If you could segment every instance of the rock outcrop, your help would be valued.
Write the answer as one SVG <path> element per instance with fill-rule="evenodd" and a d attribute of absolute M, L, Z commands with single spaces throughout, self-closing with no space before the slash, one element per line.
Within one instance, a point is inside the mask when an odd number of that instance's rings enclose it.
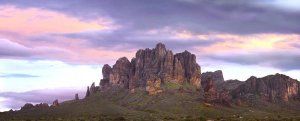
<path fill-rule="evenodd" d="M 162 84 L 167 81 L 175 82 L 180 84 L 184 83 L 188 83 L 193 85 L 200 89 L 201 85 L 201 70 L 200 66 L 196 62 L 196 56 L 187 51 L 180 53 L 174 55 L 172 51 L 166 49 L 164 44 L 158 43 L 154 49 L 150 49 L 148 48 L 143 50 L 141 49 L 136 52 L 135 58 L 134 58 L 129 61 L 125 56 L 117 60 L 116 64 L 114 64 L 112 68 L 106 64 L 103 67 L 102 72 L 103 78 L 100 83 L 100 88 L 104 88 L 108 86 L 118 86 L 126 88 L 134 91 L 134 88 L 143 87 L 145 88 L 150 86 L 152 91 L 153 82 L 157 85 L 159 79 L 159 83 Z"/>
<path fill-rule="evenodd" d="M 21 110 L 27 110 L 40 109 L 44 109 L 49 108 L 49 105 L 46 103 L 42 103 L 34 105 L 30 103 L 26 103 L 22 108 L 21 106 Z"/>
<path fill-rule="evenodd" d="M 230 100 L 232 99 L 232 95 L 231 97 L 230 92 L 236 88 L 243 83 L 243 82 L 236 80 L 230 80 L 224 81 L 224 79 L 223 74 L 221 70 L 218 70 L 214 72 L 206 72 L 201 75 L 202 86 L 204 90 L 204 100 L 208 103 L 215 103 L 222 104 L 228 106 L 229 106 L 231 105 Z"/>
<path fill-rule="evenodd" d="M 90 89 L 88 85 L 87 89 L 85 98 L 86 97 L 89 97 L 90 95 Z"/>
<path fill-rule="evenodd" d="M 91 85 L 89 90 L 90 94 L 91 95 L 93 95 L 98 91 L 99 87 L 100 86 L 95 86 L 95 83 L 93 81 L 92 85 Z"/>
<path fill-rule="evenodd" d="M 297 100 L 299 97 L 299 83 L 298 81 L 287 76 L 282 74 L 277 74 L 273 75 L 270 75 L 262 78 L 258 78 L 253 76 L 246 80 L 246 82 L 234 90 L 232 92 L 233 97 L 243 99 L 250 100 L 249 98 L 253 97 L 254 96 L 259 96 L 260 99 L 271 102 L 276 102 L 281 101 L 286 102 L 290 100 Z"/>
<path fill-rule="evenodd" d="M 240 81 L 235 79 L 236 80 L 226 80 L 225 82 L 221 83 L 218 85 L 218 89 L 216 90 L 220 91 L 225 90 L 232 91 L 242 84 L 244 83 L 244 81 Z"/>
<path fill-rule="evenodd" d="M 158 93 L 162 92 L 161 87 L 161 82 L 160 78 L 155 78 L 148 80 L 146 86 L 146 91 L 147 91 L 149 95 L 154 95 Z"/>
<path fill-rule="evenodd" d="M 76 101 L 79 100 L 79 96 L 77 92 L 75 95 L 75 99 Z"/>
<path fill-rule="evenodd" d="M 58 99 L 57 99 L 53 101 L 52 106 L 52 107 L 56 107 L 60 105 L 59 104 Z"/>
<path fill-rule="evenodd" d="M 111 71 L 112 73 L 112 68 L 107 64 L 105 64 L 102 69 L 103 80 L 102 78 L 100 81 L 100 85 L 99 83 L 100 87 L 105 87 L 109 86 L 109 80 Z"/>
<path fill-rule="evenodd" d="M 217 93 L 212 79 L 208 79 L 206 82 L 204 89 L 204 97 L 206 102 L 210 103 L 216 100 L 217 98 Z"/>
<path fill-rule="evenodd" d="M 214 72 L 208 72 L 202 73 L 201 78 L 202 87 L 203 86 L 205 86 L 208 82 L 209 81 L 213 81 L 213 83 L 215 86 L 219 86 L 220 84 L 224 83 L 224 79 L 223 74 L 221 70 L 218 70 Z"/>
<path fill-rule="evenodd" d="M 45 109 L 50 107 L 49 106 L 47 103 L 39 103 L 41 104 L 37 104 L 36 103 L 35 108 L 41 109 Z"/>
<path fill-rule="evenodd" d="M 112 85 L 117 85 L 122 87 L 129 88 L 129 83 L 130 67 L 131 63 L 130 62 L 126 57 L 123 57 L 117 60 L 115 65 L 113 65 L 113 67 L 109 75 L 109 83 Z"/>
<path fill-rule="evenodd" d="M 21 110 L 30 110 L 34 109 L 34 105 L 30 103 L 26 103 L 25 105 L 21 107 Z"/>

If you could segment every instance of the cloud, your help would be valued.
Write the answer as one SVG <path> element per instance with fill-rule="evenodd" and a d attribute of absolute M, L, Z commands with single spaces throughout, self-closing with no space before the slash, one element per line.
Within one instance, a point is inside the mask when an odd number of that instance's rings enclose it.
<path fill-rule="evenodd" d="M 27 74 L 15 73 L 0 73 L 0 79 L 1 77 L 4 78 L 32 78 L 39 77 L 39 76 Z"/>
<path fill-rule="evenodd" d="M 61 13 L 40 8 L 31 8 L 21 9 L 11 5 L 4 5 L 0 6 L 0 29 L 1 31 L 16 32 L 25 35 L 30 35 L 42 33 L 47 33 L 58 32 L 60 33 L 77 32 L 89 30 L 98 30 L 111 29 L 115 28 L 113 24 L 110 20 L 103 18 L 98 17 L 88 21 L 83 21 L 75 17 L 69 16 L 66 15 Z"/>
<path fill-rule="evenodd" d="M 110 50 L 119 51 L 130 51 L 132 52 L 138 50 L 136 49 L 145 48 L 153 48 L 158 42 L 162 42 L 167 45 L 168 48 L 176 51 L 180 50 L 181 51 L 185 49 L 189 49 L 191 50 L 195 47 L 203 46 L 207 46 L 218 42 L 221 40 L 206 40 L 199 38 L 183 38 L 179 36 L 178 35 L 179 32 L 175 30 L 172 30 L 172 28 L 161 28 L 163 29 L 158 29 L 145 31 L 117 30 L 111 33 L 111 32 L 106 33 L 104 32 L 99 31 L 89 32 L 73 33 L 65 34 L 57 34 L 57 36 L 63 36 L 72 39 L 79 39 L 86 40 L 87 46 L 91 47 L 92 48 L 102 48 Z"/>
<path fill-rule="evenodd" d="M 19 51 L 2 51 L 7 55 L 2 58 L 35 59 L 39 59 L 60 60 L 68 63 L 83 64 L 109 63 L 119 57 L 124 56 L 131 58 L 136 50 L 142 48 L 152 48 L 158 42 L 162 42 L 166 44 L 168 48 L 176 51 L 189 50 L 198 53 L 209 53 L 231 49 L 241 50 L 262 49 L 272 49 L 276 48 L 272 39 L 273 35 L 279 36 L 284 35 L 298 35 L 300 31 L 298 21 L 300 21 L 300 16 L 299 12 L 287 11 L 258 5 L 256 0 L 252 2 L 239 0 L 228 1 L 206 0 L 174 0 L 157 1 L 159 0 L 145 1 L 134 0 L 126 1 L 107 1 L 91 0 L 88 2 L 81 0 L 66 1 L 62 2 L 57 0 L 43 1 L 29 0 L 25 2 L 21 0 L 3 0 L 0 9 L 2 9 L 2 20 L 5 24 L 11 21 L 24 28 L 32 27 L 32 29 L 18 29 L 12 26 L 7 30 L 1 30 L 2 38 L 6 38 L 11 41 L 25 47 L 25 50 Z M 235 40 L 230 40 L 229 36 Z M 16 19 L 21 16 L 24 18 Z"/>
<path fill-rule="evenodd" d="M 299 51 L 298 51 L 278 50 L 277 51 L 273 51 L 257 52 L 241 52 L 239 53 L 235 52 L 219 54 L 211 55 L 206 55 L 206 57 L 213 59 L 231 63 L 234 63 L 244 65 L 258 65 L 267 67 L 271 67 L 279 69 L 285 71 L 298 70 L 300 69 L 300 65 L 299 63 L 300 59 L 300 55 Z"/>
<path fill-rule="evenodd" d="M 45 103 L 52 104 L 52 102 L 56 99 L 60 100 L 58 101 L 60 102 L 68 100 L 71 100 L 75 98 L 75 94 L 78 93 L 81 99 L 84 95 L 84 90 L 70 89 L 44 89 L 42 90 L 36 90 L 25 92 L 2 92 L 1 91 L 0 96 L 2 99 L 0 104 L 1 106 L 0 107 L 4 107 L 8 109 L 18 109 L 26 103 L 31 103 L 35 104 L 40 103 Z"/>
<path fill-rule="evenodd" d="M 83 0 L 75 0 L 62 2 L 58 0 L 47 1 L 40 2 L 36 0 L 30 0 L 25 2 L 20 0 L 5 0 L 1 3 L 16 5 L 19 7 L 24 8 L 34 7 L 48 9 L 54 11 L 56 11 L 86 20 L 92 20 L 98 17 L 104 16 L 112 19 L 118 24 L 125 28 L 132 28 L 138 30 L 142 30 L 153 29 L 168 26 L 178 29 L 190 30 L 194 32 L 217 32 L 237 34 L 273 33 L 295 33 L 299 34 L 300 32 L 298 21 L 300 20 L 300 12 L 289 11 L 258 5 L 258 0 L 250 1 L 252 2 L 241 0 L 226 1 L 210 0 L 211 1 L 203 0 L 196 1 L 192 0 L 168 0 L 160 1 L 162 0 L 143 1 L 137 0 L 117 1 L 107 1 L 91 0 L 87 2 Z M 288 20 L 284 18 L 289 18 Z"/>
<path fill-rule="evenodd" d="M 0 37 L 0 57 L 27 57 L 32 55 L 32 51 L 31 49 L 20 44 L 15 42 L 10 41 L 6 39 L 1 39 Z"/>
<path fill-rule="evenodd" d="M 266 6 L 272 6 L 277 7 L 281 9 L 288 10 L 299 11 L 300 9 L 300 1 L 298 0 L 283 0 L 285 1 L 281 0 L 262 0 L 257 2 L 259 3 Z"/>

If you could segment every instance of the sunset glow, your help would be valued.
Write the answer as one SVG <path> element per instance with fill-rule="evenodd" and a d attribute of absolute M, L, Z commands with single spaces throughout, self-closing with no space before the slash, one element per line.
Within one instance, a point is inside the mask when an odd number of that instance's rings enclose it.
<path fill-rule="evenodd" d="M 43 2 L 37 0 L 22 2 L 18 0 L 5 0 L 0 2 L 0 104 L 0 111 L 15 107 L 8 106 L 10 96 L 2 97 L 4 92 L 27 92 L 32 90 L 59 89 L 65 88 L 78 90 L 82 92 L 93 82 L 99 85 L 103 64 L 113 65 L 119 57 L 126 57 L 130 60 L 134 57 L 137 50 L 144 48 L 152 48 L 160 41 L 175 52 L 188 50 L 197 55 L 197 61 L 201 66 L 202 72 L 220 70 L 224 70 L 224 79 L 237 79 L 244 81 L 252 75 L 261 76 L 276 73 L 281 73 L 291 76 L 296 79 L 300 80 L 300 23 L 300 16 L 299 5 L 279 1 L 267 2 L 254 1 L 250 2 L 226 2 L 208 1 L 203 3 L 192 0 L 185 0 L 142 2 L 129 2 L 121 1 L 117 3 L 113 1 L 84 1 L 80 0 L 68 1 L 51 0 Z M 239 73 L 248 73 L 243 76 Z"/>

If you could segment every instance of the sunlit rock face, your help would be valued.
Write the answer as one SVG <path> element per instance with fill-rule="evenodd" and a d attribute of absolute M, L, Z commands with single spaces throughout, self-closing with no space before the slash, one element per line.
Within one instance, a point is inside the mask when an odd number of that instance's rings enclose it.
<path fill-rule="evenodd" d="M 252 95 L 258 95 L 261 99 L 272 102 L 276 102 L 281 101 L 286 102 L 292 100 L 297 100 L 299 97 L 299 83 L 298 81 L 287 76 L 282 74 L 274 74 L 276 75 L 271 75 L 261 78 L 257 78 L 253 76 L 248 79 L 247 79 L 245 83 L 241 85 L 232 92 L 234 97 L 237 98 L 247 99 Z"/>
<path fill-rule="evenodd" d="M 112 68 L 108 65 L 104 65 L 102 70 L 103 78 L 100 83 L 100 87 L 106 87 L 103 85 L 116 85 L 121 86 L 125 88 L 132 89 L 139 87 L 146 87 L 150 80 L 156 79 L 161 81 L 159 82 L 162 84 L 167 81 L 170 81 L 182 84 L 186 82 L 195 86 L 200 89 L 201 85 L 201 70 L 200 66 L 196 62 L 196 56 L 187 51 L 180 53 L 174 55 L 171 50 L 167 50 L 164 44 L 158 43 L 155 48 L 151 49 L 147 48 L 145 49 L 141 49 L 136 52 L 136 56 L 130 61 L 125 57 L 118 59 L 116 63 Z"/>

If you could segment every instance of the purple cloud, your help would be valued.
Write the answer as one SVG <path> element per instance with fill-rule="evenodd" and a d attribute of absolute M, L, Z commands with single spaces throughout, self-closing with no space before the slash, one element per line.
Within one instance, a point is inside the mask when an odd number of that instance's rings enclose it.
<path fill-rule="evenodd" d="M 9 78 L 35 78 L 40 76 L 28 74 L 16 73 L 0 73 L 0 77 Z"/>
<path fill-rule="evenodd" d="M 216 60 L 244 65 L 257 65 L 271 67 L 286 71 L 295 70 L 299 70 L 300 68 L 300 62 L 299 64 L 300 58 L 300 54 L 299 52 L 289 51 L 275 51 L 277 52 L 271 51 L 273 52 L 265 52 L 245 53 L 234 53 L 234 52 L 227 54 L 222 54 L 206 55 L 207 58 L 210 58 Z"/>
<path fill-rule="evenodd" d="M 297 21 L 300 21 L 300 13 L 293 11 L 283 10 L 275 8 L 258 5 L 259 4 L 258 0 L 249 1 L 239 0 L 226 1 L 212 0 L 200 0 L 196 1 L 190 0 L 187 2 L 184 0 L 153 0 L 149 1 L 131 0 L 120 1 L 92 0 L 87 2 L 84 0 L 71 0 L 62 2 L 58 0 L 45 1 L 41 2 L 37 0 L 29 0 L 25 2 L 21 0 L 2 0 L 1 4 L 9 4 L 16 5 L 20 7 L 37 7 L 57 11 L 86 20 L 90 20 L 98 17 L 105 16 L 114 20 L 124 28 L 128 28 L 124 30 L 125 32 L 129 28 L 136 30 L 142 30 L 153 29 L 167 26 L 178 29 L 187 29 L 197 33 L 214 32 L 232 33 L 241 34 L 268 33 L 300 33 L 300 26 Z"/>
<path fill-rule="evenodd" d="M 1 98 L 3 98 L 5 99 L 1 101 L 1 107 L 4 107 L 14 109 L 18 109 L 26 103 L 31 103 L 35 104 L 40 103 L 45 103 L 52 104 L 52 102 L 56 99 L 60 100 L 58 101 L 60 102 L 68 100 L 71 100 L 75 98 L 75 94 L 78 93 L 81 99 L 84 96 L 85 92 L 85 90 L 72 89 L 44 89 L 42 90 L 36 90 L 25 92 L 1 92 L 0 95 Z"/>

